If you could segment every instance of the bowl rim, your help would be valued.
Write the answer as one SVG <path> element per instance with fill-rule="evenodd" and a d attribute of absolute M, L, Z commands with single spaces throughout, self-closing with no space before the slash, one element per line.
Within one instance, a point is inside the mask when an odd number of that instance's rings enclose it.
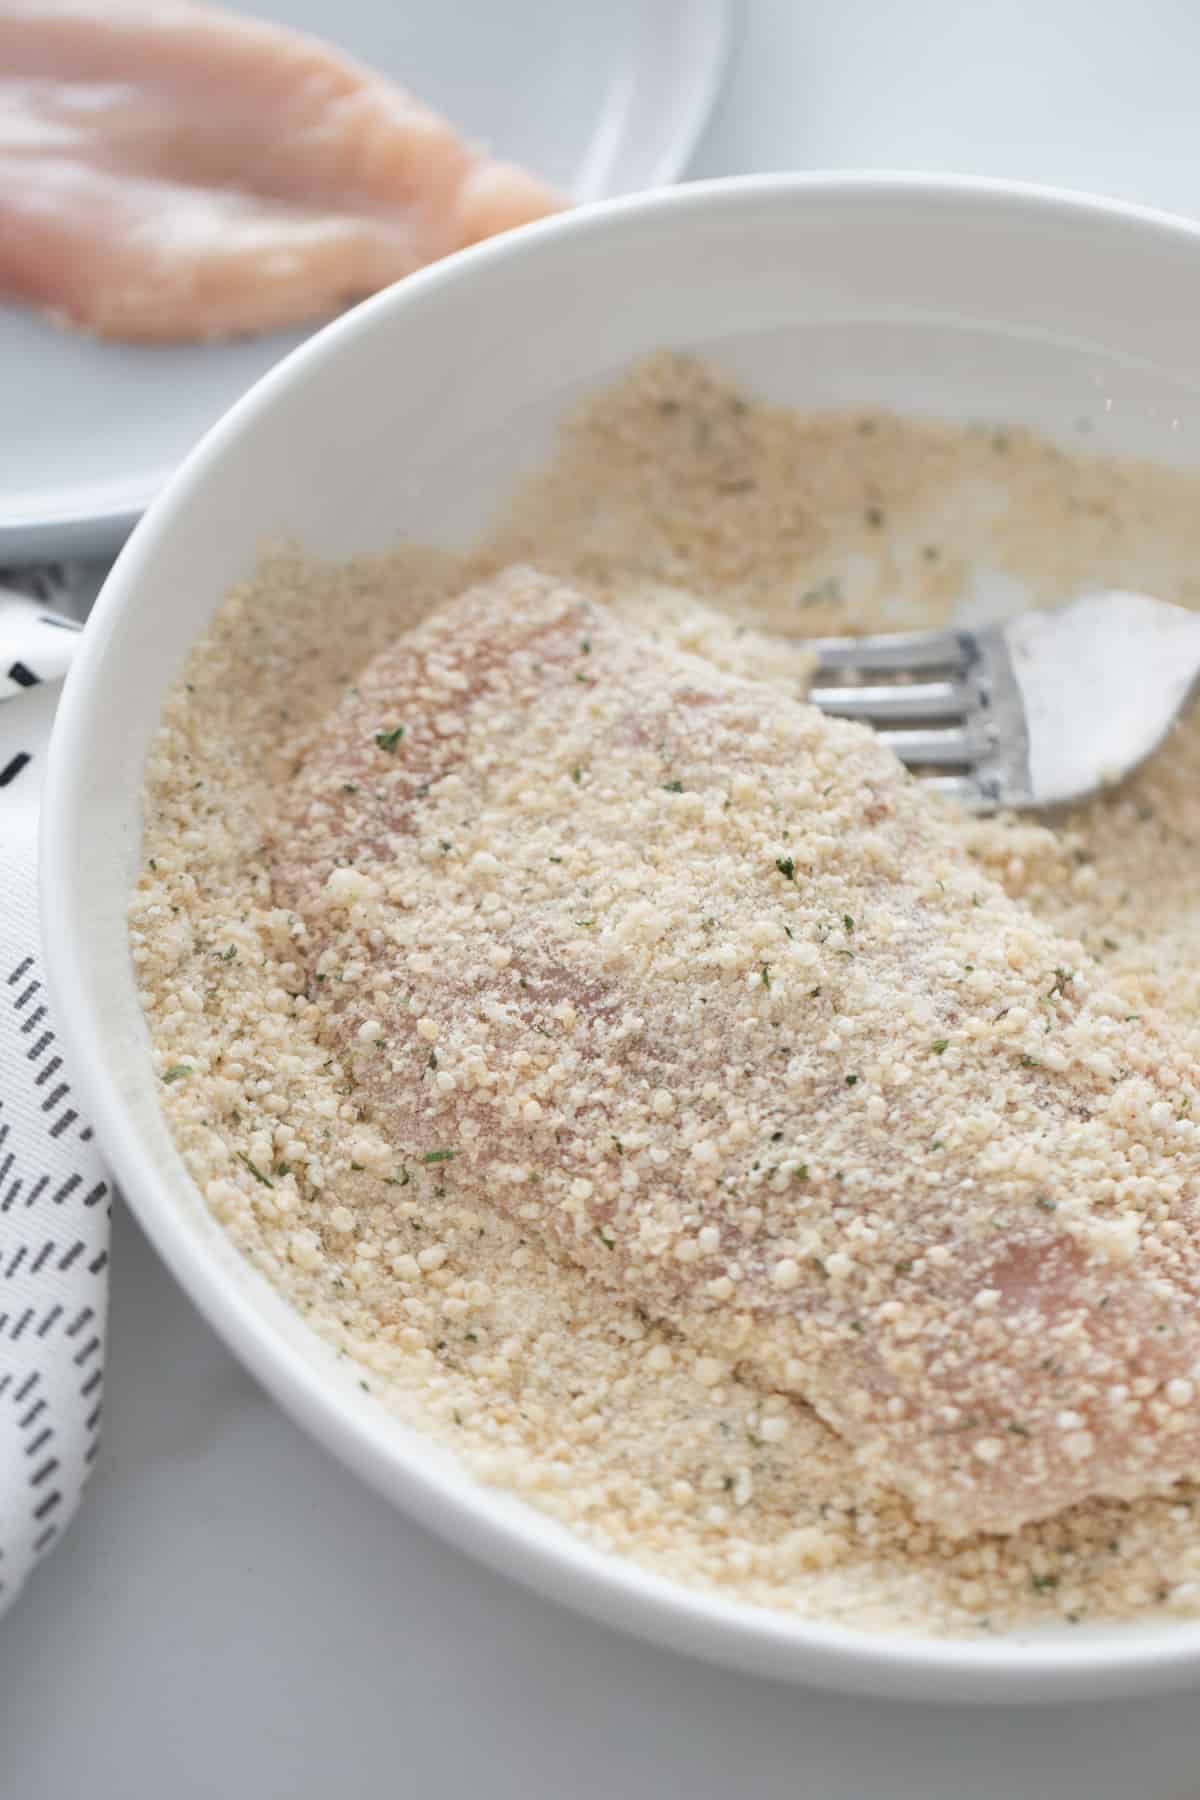
<path fill-rule="evenodd" d="M 1094 1641 L 1082 1633 L 998 1637 L 986 1642 L 851 1628 L 742 1603 L 677 1582 L 549 1529 L 530 1506 L 513 1506 L 467 1474 L 417 1466 L 381 1405 L 355 1405 L 232 1283 L 166 1190 L 124 1102 L 106 1047 L 104 1019 L 86 1000 L 88 959 L 75 921 L 88 909 L 70 828 L 73 791 L 87 765 L 87 740 L 101 706 L 97 676 L 114 623 L 138 604 L 142 569 L 187 514 L 195 490 L 243 432 L 274 407 L 305 369 L 338 357 L 343 345 L 444 286 L 468 281 L 485 265 L 536 257 L 543 244 L 608 233 L 627 219 L 657 212 L 684 215 L 775 199 L 787 204 L 876 201 L 931 207 L 967 198 L 987 211 L 1058 217 L 1174 240 L 1200 254 L 1200 224 L 1157 209 L 1035 184 L 904 172 L 841 171 L 730 177 L 596 203 L 465 250 L 368 300 L 305 341 L 260 379 L 203 437 L 162 489 L 124 547 L 96 603 L 62 696 L 47 762 L 39 851 L 40 914 L 47 983 L 60 1043 L 108 1169 L 171 1273 L 239 1359 L 306 1430 L 379 1491 L 457 1546 L 579 1612 L 669 1647 L 735 1668 L 815 1686 L 895 1697 L 979 1702 L 1050 1701 L 1164 1690 L 1200 1681 L 1200 1621 L 1131 1628 L 1124 1641 L 1119 1623 Z"/>

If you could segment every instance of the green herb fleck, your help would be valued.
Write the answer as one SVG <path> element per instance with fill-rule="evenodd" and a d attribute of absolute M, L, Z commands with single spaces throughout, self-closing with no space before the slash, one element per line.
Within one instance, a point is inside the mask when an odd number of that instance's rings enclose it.
<path fill-rule="evenodd" d="M 775 867 L 787 880 L 794 881 L 795 877 L 795 866 L 794 859 L 790 857 L 776 859 Z"/>
<path fill-rule="evenodd" d="M 841 600 L 840 583 L 836 577 L 828 577 L 818 585 L 806 591 L 801 595 L 799 603 L 803 608 L 824 603 L 835 604 Z"/>
<path fill-rule="evenodd" d="M 1035 1204 L 1041 1210 L 1048 1213 L 1052 1213 L 1057 1210 L 1057 1203 L 1052 1199 L 1047 1196 L 1042 1195 L 1037 1197 Z"/>
<path fill-rule="evenodd" d="M 193 1072 L 192 1065 L 176 1064 L 165 1071 L 162 1077 L 163 1082 L 168 1085 L 178 1080 L 188 1076 Z"/>
<path fill-rule="evenodd" d="M 394 753 L 405 734 L 405 725 L 399 725 L 394 728 L 376 733 L 374 741 L 379 748 L 390 753 Z"/>
<path fill-rule="evenodd" d="M 236 945 L 230 945 L 227 949 L 220 953 L 220 960 L 226 963 L 231 962 L 236 959 L 238 953 Z"/>
<path fill-rule="evenodd" d="M 238 1158 L 258 1182 L 262 1185 L 269 1188 L 273 1187 L 272 1181 L 262 1173 L 245 1153 L 239 1151 L 235 1153 Z"/>
<path fill-rule="evenodd" d="M 606 1230 L 603 1226 L 596 1227 L 596 1234 L 607 1249 L 611 1249 L 615 1248 L 615 1239 Z"/>
<path fill-rule="evenodd" d="M 808 1164 L 803 1163 L 795 1166 L 792 1171 L 792 1179 L 799 1181 L 807 1181 L 809 1174 Z"/>
<path fill-rule="evenodd" d="M 760 976 L 762 983 L 765 987 L 770 987 L 770 969 L 771 965 L 764 961 L 760 966 Z"/>
<path fill-rule="evenodd" d="M 681 794 L 684 790 L 682 782 L 678 780 L 674 780 L 663 785 L 663 791 L 675 794 Z"/>
<path fill-rule="evenodd" d="M 455 1158 L 457 1151 L 450 1149 L 442 1149 L 425 1153 L 421 1160 L 426 1166 L 445 1162 Z"/>
<path fill-rule="evenodd" d="M 842 920 L 845 929 L 848 934 L 853 934 L 855 927 L 854 919 L 848 914 L 844 914 Z"/>
<path fill-rule="evenodd" d="M 943 1038 L 934 1041 L 931 1046 L 932 1053 L 936 1055 L 941 1055 L 948 1047 L 949 1040 Z"/>
<path fill-rule="evenodd" d="M 575 784 L 580 784 L 582 777 L 582 767 L 576 766 L 571 771 L 571 778 Z"/>
<path fill-rule="evenodd" d="M 859 1080 L 858 1074 L 848 1074 L 845 1078 L 845 1085 L 849 1087 L 855 1086 Z"/>

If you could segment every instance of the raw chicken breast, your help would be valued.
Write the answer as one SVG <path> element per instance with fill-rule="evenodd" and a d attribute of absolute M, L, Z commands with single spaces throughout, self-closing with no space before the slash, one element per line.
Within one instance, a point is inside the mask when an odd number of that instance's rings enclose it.
<path fill-rule="evenodd" d="M 863 1467 L 947 1531 L 1009 1530 L 1091 1494 L 1132 1496 L 1200 1470 L 1200 1149 L 1194 1071 L 1160 1018 L 1129 1018 L 1079 945 L 1054 936 L 977 868 L 957 840 L 951 818 L 866 731 L 653 643 L 570 591 L 525 571 L 512 571 L 438 613 L 369 666 L 301 761 L 275 857 L 277 899 L 293 911 L 323 1032 L 365 1114 L 409 1157 L 508 1214 L 693 1343 L 702 1381 L 734 1366 L 745 1380 L 805 1398 L 856 1447 Z"/>
<path fill-rule="evenodd" d="M 40 306 L 76 327 L 104 336 L 136 340 L 200 339 L 279 328 L 335 310 L 456 249 L 551 211 L 561 202 L 534 177 L 472 149 L 447 122 L 387 81 L 307 36 L 180 0 L 0 0 L 0 293 Z"/>

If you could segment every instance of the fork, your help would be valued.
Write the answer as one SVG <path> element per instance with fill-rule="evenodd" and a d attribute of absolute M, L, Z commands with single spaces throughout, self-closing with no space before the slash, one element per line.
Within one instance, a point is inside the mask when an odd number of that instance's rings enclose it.
<path fill-rule="evenodd" d="M 1065 805 L 1121 781 L 1160 746 L 1189 698 L 1200 672 L 1200 614 L 1140 594 L 1107 590 L 1091 594 L 1057 610 L 1029 612 L 994 626 L 810 641 L 818 666 L 808 700 L 828 714 L 869 724 L 901 761 L 930 786 L 975 813 Z"/>

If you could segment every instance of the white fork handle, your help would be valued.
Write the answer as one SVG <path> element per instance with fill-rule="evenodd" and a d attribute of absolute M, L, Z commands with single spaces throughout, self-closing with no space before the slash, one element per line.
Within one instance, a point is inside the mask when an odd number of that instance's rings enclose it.
<path fill-rule="evenodd" d="M 1085 598 L 1059 610 L 1021 615 L 1002 631 L 1025 708 L 1033 804 L 1041 806 L 1069 802 L 1123 777 L 1159 747 L 1200 676 L 1200 616 L 1136 593 L 1106 592 Z"/>

